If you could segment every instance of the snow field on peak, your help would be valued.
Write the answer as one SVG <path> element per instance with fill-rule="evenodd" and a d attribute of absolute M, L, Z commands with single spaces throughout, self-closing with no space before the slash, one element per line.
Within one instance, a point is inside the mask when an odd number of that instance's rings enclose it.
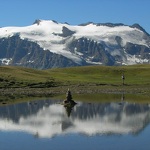
<path fill-rule="evenodd" d="M 0 29 L 0 37 L 6 37 L 19 33 L 22 38 L 26 38 L 30 40 L 37 41 L 60 41 L 65 38 L 54 34 L 55 33 L 60 34 L 62 33 L 62 29 L 64 26 L 70 30 L 75 32 L 74 36 L 77 38 L 83 37 L 88 37 L 93 39 L 97 41 L 97 42 L 102 40 L 111 38 L 114 36 L 120 36 L 125 42 L 129 42 L 129 41 L 135 44 L 139 43 L 140 40 L 141 42 L 141 44 L 145 45 L 145 41 L 142 41 L 144 33 L 141 31 L 135 28 L 132 28 L 128 26 L 120 26 L 114 27 L 102 26 L 104 25 L 99 26 L 92 24 L 90 24 L 86 26 L 73 26 L 65 24 L 56 23 L 52 21 L 48 21 L 42 20 L 38 25 L 36 24 L 30 25 L 32 26 L 20 27 L 5 27 Z"/>
<path fill-rule="evenodd" d="M 139 44 L 143 45 L 148 46 L 145 40 L 143 40 L 144 33 L 141 31 L 135 28 L 132 28 L 128 26 L 119 26 L 115 27 L 99 26 L 94 25 L 90 24 L 91 25 L 83 26 L 78 26 L 76 27 L 76 31 L 75 36 L 79 38 L 84 37 L 88 37 L 86 38 L 92 39 L 98 42 L 102 42 L 103 41 L 108 44 L 115 45 L 117 44 L 115 38 L 117 36 L 121 37 L 123 41 L 123 46 L 125 46 L 127 42 L 130 42 L 134 44 Z"/>
<path fill-rule="evenodd" d="M 57 23 L 53 21 L 47 20 L 41 20 L 38 24 L 34 24 L 29 26 L 23 27 L 8 27 L 0 28 L 0 38 L 7 37 L 5 38 L 10 37 L 16 34 L 19 34 L 21 39 L 27 39 L 30 41 L 36 42 L 38 44 L 45 50 L 49 50 L 50 52 L 62 55 L 70 59 L 79 64 L 81 63 L 82 59 L 81 60 L 81 55 L 71 53 L 68 49 L 67 46 L 67 42 L 72 39 L 72 38 L 68 39 L 65 37 L 60 36 L 57 34 L 62 34 L 63 32 L 62 30 L 64 26 L 70 30 L 75 32 L 73 35 L 74 39 L 78 39 L 84 37 L 88 39 L 93 40 L 100 43 L 104 41 L 106 45 L 117 45 L 116 36 L 117 36 L 121 37 L 122 41 L 122 46 L 125 46 L 127 42 L 129 42 L 135 44 L 146 45 L 144 46 L 150 47 L 146 44 L 146 40 L 144 40 L 144 33 L 138 29 L 136 28 L 132 28 L 128 26 L 119 26 L 113 27 L 103 26 L 105 25 L 98 26 L 92 23 L 85 26 L 73 26 L 66 24 Z M 62 42 L 65 40 L 66 42 Z"/>

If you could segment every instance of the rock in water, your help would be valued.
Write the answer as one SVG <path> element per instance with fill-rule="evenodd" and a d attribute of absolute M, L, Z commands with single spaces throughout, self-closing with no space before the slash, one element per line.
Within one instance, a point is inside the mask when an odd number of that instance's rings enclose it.
<path fill-rule="evenodd" d="M 75 105 L 77 103 L 72 100 L 72 95 L 70 90 L 68 89 L 67 93 L 66 94 L 66 100 L 63 101 L 63 104 L 67 106 L 68 105 Z"/>

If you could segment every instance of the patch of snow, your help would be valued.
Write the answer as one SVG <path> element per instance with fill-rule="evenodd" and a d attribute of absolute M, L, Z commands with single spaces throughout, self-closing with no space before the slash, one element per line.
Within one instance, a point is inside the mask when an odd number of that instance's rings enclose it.
<path fill-rule="evenodd" d="M 86 59 L 86 62 L 90 64 L 97 65 L 102 65 L 102 63 L 101 62 L 97 62 L 91 61 L 89 60 L 93 57 L 89 57 L 89 59 Z"/>
<path fill-rule="evenodd" d="M 86 61 L 87 63 L 95 65 L 102 65 L 102 63 L 100 62 L 98 62 Z"/>
<path fill-rule="evenodd" d="M 83 53 L 77 51 L 77 48 L 74 48 L 74 51 L 76 55 L 83 56 Z"/>
<path fill-rule="evenodd" d="M 82 53 L 77 53 L 77 52 L 74 54 L 68 51 L 67 47 L 67 43 L 70 39 L 67 37 L 58 36 L 60 35 L 58 34 L 62 34 L 62 30 L 64 26 L 70 30 L 75 32 L 73 36 L 73 38 L 78 40 L 79 38 L 84 37 L 88 39 L 89 40 L 94 40 L 94 42 L 99 42 L 97 43 L 105 42 L 106 45 L 116 45 L 117 43 L 115 38 L 118 36 L 122 38 L 122 46 L 125 46 L 127 42 L 130 42 L 134 44 L 143 45 L 148 46 L 145 39 L 142 37 L 144 37 L 144 33 L 140 30 L 136 28 L 132 28 L 128 26 L 119 26 L 113 27 L 103 26 L 105 25 L 98 26 L 92 23 L 85 26 L 73 26 L 66 24 L 57 23 L 53 21 L 49 20 L 41 20 L 39 25 L 35 24 L 31 25 L 32 26 L 20 27 L 8 27 L 0 28 L 0 38 L 4 38 L 3 37 L 7 38 L 17 34 L 19 35 L 21 39 L 27 39 L 31 41 L 35 42 L 41 46 L 44 50 L 48 50 L 54 53 L 62 55 L 70 59 L 79 64 L 80 64 L 82 60 L 81 59 L 78 55 L 82 55 Z M 118 51 L 114 51 L 113 53 L 118 53 Z M 135 62 L 135 60 L 134 60 L 130 62 Z M 147 60 L 142 60 L 145 61 Z"/>
<path fill-rule="evenodd" d="M 0 59 L 0 61 L 1 61 L 3 65 L 9 65 L 11 60 L 13 59 L 11 58 L 4 58 Z"/>
<path fill-rule="evenodd" d="M 120 56 L 121 55 L 121 51 L 118 49 L 114 49 L 116 50 L 111 51 L 111 55 L 114 56 L 119 55 Z"/>
<path fill-rule="evenodd" d="M 126 61 L 125 61 L 121 64 L 129 65 L 140 64 L 144 63 L 148 63 L 150 61 L 148 59 L 144 59 L 138 58 L 134 55 L 129 55 L 128 53 Z"/>
<path fill-rule="evenodd" d="M 28 61 L 26 62 L 28 63 L 33 63 L 35 62 L 30 60 Z"/>

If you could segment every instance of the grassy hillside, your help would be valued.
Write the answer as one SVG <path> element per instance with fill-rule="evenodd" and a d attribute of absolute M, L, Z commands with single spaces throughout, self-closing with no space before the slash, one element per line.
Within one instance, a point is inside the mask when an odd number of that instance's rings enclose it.
<path fill-rule="evenodd" d="M 40 70 L 30 69 L 30 68 L 3 66 L 0 67 L 0 102 L 4 102 L 4 99 L 8 101 L 18 98 L 29 96 L 49 96 L 53 94 L 65 94 L 67 89 L 70 88 L 73 93 L 81 94 L 85 94 L 113 93 L 122 93 L 135 94 L 139 93 L 145 96 L 149 99 L 150 95 L 150 65 L 136 65 L 132 66 L 113 67 L 99 66 L 90 66 L 82 67 L 62 68 L 56 69 Z M 123 72 L 125 76 L 125 84 L 123 87 L 121 77 Z"/>
<path fill-rule="evenodd" d="M 0 86 L 1 88 L 20 87 L 33 87 L 35 86 L 44 87 L 48 86 L 45 84 L 51 83 L 50 87 L 51 86 L 52 86 L 54 82 L 53 83 L 53 79 L 49 76 L 49 73 L 44 71 L 27 68 L 19 67 L 6 66 L 2 66 L 1 68 L 0 66 Z"/>
<path fill-rule="evenodd" d="M 116 67 L 96 66 L 77 67 L 67 68 L 51 69 L 47 70 L 38 70 L 20 67 L 1 66 L 0 69 L 0 87 L 21 87 L 30 86 L 36 84 L 40 86 L 45 87 L 41 84 L 52 83 L 49 87 L 53 85 L 55 86 L 64 85 L 73 85 L 83 84 L 110 85 L 114 85 L 118 86 L 122 84 L 122 81 L 121 76 L 123 72 L 125 76 L 125 84 L 128 85 L 137 85 L 141 86 L 146 85 L 150 85 L 150 65 L 135 65 L 131 66 Z"/>
<path fill-rule="evenodd" d="M 52 77 L 58 80 L 65 82 L 70 81 L 68 82 L 79 83 L 87 83 L 106 84 L 111 84 L 118 85 L 122 84 L 122 78 L 121 80 L 122 73 L 124 73 L 126 80 L 125 78 L 125 83 L 131 85 L 137 85 L 150 84 L 150 65 L 135 65 L 133 66 L 114 67 L 99 66 L 95 66 L 79 67 L 68 68 L 56 69 L 47 70 L 46 73 L 47 71 L 50 75 Z"/>

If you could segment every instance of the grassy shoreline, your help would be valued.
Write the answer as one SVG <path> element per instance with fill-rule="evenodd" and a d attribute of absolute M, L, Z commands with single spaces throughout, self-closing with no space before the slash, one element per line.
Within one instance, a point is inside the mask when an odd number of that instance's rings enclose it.
<path fill-rule="evenodd" d="M 145 94 L 150 95 L 150 87 L 148 86 L 143 85 L 141 88 L 141 86 L 133 85 L 135 86 L 126 85 L 122 86 L 110 85 L 65 85 L 67 86 L 62 86 L 47 88 L 27 88 L 29 87 L 23 88 L 1 88 L 0 91 L 0 96 L 15 95 L 34 96 L 49 96 L 59 94 L 65 94 L 68 89 L 70 89 L 73 93 L 78 94 L 99 94 L 97 93 L 114 94 L 112 93 L 117 94 L 121 93 L 132 94 Z"/>
<path fill-rule="evenodd" d="M 93 84 L 89 83 L 91 84 L 73 84 L 63 85 L 51 87 L 44 87 L 46 88 L 40 87 L 18 87 L 4 88 L 0 88 L 0 95 L 4 95 L 11 94 L 11 93 L 15 95 L 19 94 L 20 95 L 39 95 L 60 94 L 58 93 L 62 94 L 66 92 L 69 89 L 75 93 L 119 93 L 123 92 L 128 93 L 145 93 L 150 94 L 150 86 L 148 85 L 129 85 L 125 84 L 124 86 L 122 85 L 109 85 Z"/>
<path fill-rule="evenodd" d="M 5 98 L 8 101 L 12 99 L 27 97 L 50 97 L 54 95 L 59 95 L 63 94 L 65 95 L 68 88 L 75 94 L 98 94 L 102 93 L 109 94 L 119 94 L 123 93 L 128 94 L 138 94 L 150 96 L 150 65 L 135 65 L 131 66 L 117 66 L 113 67 L 103 66 L 89 66 L 83 67 L 61 68 L 45 70 L 39 70 L 21 67 L 3 66 L 0 67 L 0 101 L 4 101 Z M 125 78 L 125 85 L 122 85 L 122 81 L 121 76 L 124 72 Z"/>
<path fill-rule="evenodd" d="M 7 101 L 15 100 L 16 99 L 30 97 L 28 98 L 41 97 L 51 97 L 59 95 L 64 95 L 64 99 L 65 97 L 66 92 L 68 89 L 69 88 L 74 95 L 86 95 L 92 94 L 90 95 L 103 94 L 120 94 L 118 95 L 124 94 L 143 95 L 144 95 L 150 99 L 150 88 L 145 86 L 141 88 L 142 87 L 132 86 L 110 86 L 104 85 L 106 86 L 101 86 L 93 85 L 87 86 L 81 85 L 83 86 L 64 86 L 48 88 L 14 88 L 0 89 L 0 102 Z"/>

